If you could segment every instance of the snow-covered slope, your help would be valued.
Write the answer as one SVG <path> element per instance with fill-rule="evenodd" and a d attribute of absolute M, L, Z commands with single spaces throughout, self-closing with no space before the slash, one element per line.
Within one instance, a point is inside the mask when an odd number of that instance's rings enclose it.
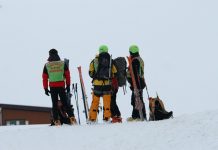
<path fill-rule="evenodd" d="M 50 127 L 47 125 L 19 126 L 0 127 L 0 150 L 61 150 L 59 149 L 68 150 L 113 150 L 161 150 L 214 150 L 218 149 L 218 115 L 218 110 L 214 111 L 211 111 L 189 115 L 184 115 L 173 119 L 155 122 L 140 122 L 117 124 L 103 124 L 93 125 L 71 126 L 66 125 L 61 127 Z"/>

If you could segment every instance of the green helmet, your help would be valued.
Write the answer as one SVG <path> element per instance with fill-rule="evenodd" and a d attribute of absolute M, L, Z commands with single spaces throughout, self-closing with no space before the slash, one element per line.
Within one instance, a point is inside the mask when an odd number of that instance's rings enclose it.
<path fill-rule="evenodd" d="M 108 47 L 105 45 L 101 45 L 99 48 L 99 53 L 108 52 Z"/>
<path fill-rule="evenodd" d="M 139 49 L 137 45 L 131 45 L 129 48 L 129 52 L 134 53 L 132 54 L 137 53 L 139 52 Z"/>

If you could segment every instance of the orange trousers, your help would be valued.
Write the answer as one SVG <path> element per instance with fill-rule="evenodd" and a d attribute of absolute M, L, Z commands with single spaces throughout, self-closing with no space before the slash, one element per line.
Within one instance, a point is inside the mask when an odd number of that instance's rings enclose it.
<path fill-rule="evenodd" d="M 100 97 L 97 96 L 93 94 L 93 98 L 89 113 L 89 120 L 94 121 L 96 121 L 97 117 L 97 114 L 99 105 Z M 103 95 L 103 99 L 104 113 L 104 120 L 106 120 L 110 119 L 111 115 L 110 107 L 111 99 L 111 95 Z"/>

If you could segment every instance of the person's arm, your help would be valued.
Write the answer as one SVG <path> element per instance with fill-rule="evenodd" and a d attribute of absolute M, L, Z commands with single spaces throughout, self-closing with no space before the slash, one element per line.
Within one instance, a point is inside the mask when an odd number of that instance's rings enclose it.
<path fill-rule="evenodd" d="M 70 86 L 71 82 L 70 71 L 67 65 L 65 63 L 64 68 L 64 74 L 66 81 L 66 86 Z"/>
<path fill-rule="evenodd" d="M 89 67 L 89 76 L 92 78 L 96 77 L 95 76 L 95 71 L 94 64 L 94 60 L 92 60 Z"/>
<path fill-rule="evenodd" d="M 48 74 L 46 66 L 46 64 L 43 69 L 42 77 L 43 81 L 43 85 L 44 89 L 48 89 Z"/>

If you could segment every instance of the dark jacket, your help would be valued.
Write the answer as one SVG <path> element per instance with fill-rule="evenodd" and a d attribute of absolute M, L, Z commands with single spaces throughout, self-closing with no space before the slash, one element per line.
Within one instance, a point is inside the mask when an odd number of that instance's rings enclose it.
<path fill-rule="evenodd" d="M 135 53 L 137 54 L 131 54 L 132 63 L 132 67 L 136 83 L 138 89 L 144 89 L 146 85 L 145 83 L 144 76 L 144 66 L 142 66 L 141 61 L 140 63 L 139 58 L 142 62 L 143 61 L 140 56 L 139 53 Z M 132 79 L 129 72 L 129 68 L 128 70 L 127 75 L 127 80 L 130 84 L 132 86 L 130 87 L 132 91 L 133 89 Z"/>

